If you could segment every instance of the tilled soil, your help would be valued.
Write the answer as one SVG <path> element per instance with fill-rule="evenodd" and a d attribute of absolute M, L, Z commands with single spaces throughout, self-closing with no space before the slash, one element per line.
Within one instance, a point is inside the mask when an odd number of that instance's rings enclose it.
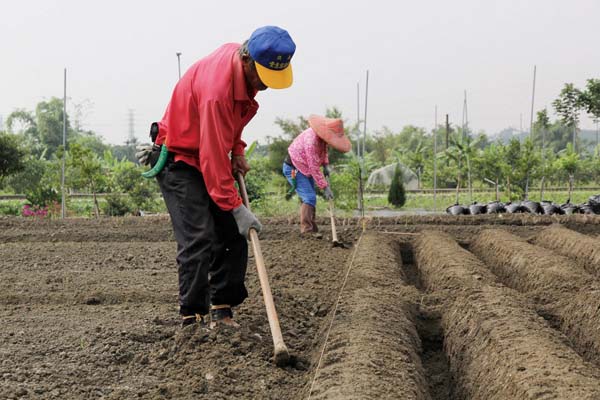
<path fill-rule="evenodd" d="M 559 225 L 553 225 L 544 229 L 532 239 L 533 243 L 551 250 L 562 255 L 575 260 L 581 265 L 590 273 L 600 277 L 600 242 L 597 237 L 591 237 L 563 227 Z"/>
<path fill-rule="evenodd" d="M 600 366 L 600 291 L 600 284 L 574 260 L 535 245 L 530 244 L 516 236 L 501 230 L 489 230 L 483 232 L 473 243 L 471 248 L 501 279 L 503 283 L 524 293 L 538 305 L 538 311 L 559 328 L 570 340 L 576 350 L 588 360 Z"/>
<path fill-rule="evenodd" d="M 49 399 L 379 399 L 383 398 L 448 399 L 545 399 L 600 398 L 595 327 L 598 305 L 588 303 L 597 278 L 583 270 L 584 261 L 543 248 L 547 262 L 544 269 L 534 262 L 539 257 L 529 250 L 542 230 L 557 223 L 592 241 L 600 234 L 600 218 L 591 216 L 543 217 L 524 215 L 438 216 L 338 220 L 339 239 L 354 246 L 348 250 L 331 246 L 327 219 L 319 219 L 324 235 L 322 239 L 299 237 L 294 217 L 265 220 L 260 240 L 284 337 L 292 356 L 290 364 L 280 369 L 271 361 L 273 346 L 252 256 L 248 267 L 247 284 L 250 296 L 235 312 L 242 329 L 205 330 L 195 327 L 180 329 L 177 309 L 176 247 L 168 217 L 88 219 L 57 221 L 0 217 L 0 398 Z M 482 236 L 502 238 L 502 231 L 511 234 L 495 251 L 487 251 Z M 519 251 L 526 254 L 516 266 L 505 263 L 508 256 Z M 432 235 L 425 246 L 423 235 Z"/>
<path fill-rule="evenodd" d="M 575 351 L 565 344 L 567 340 L 536 314 L 532 306 L 519 293 L 498 284 L 482 262 L 466 250 L 462 249 L 450 236 L 436 232 L 424 232 L 416 242 L 417 261 L 424 282 L 431 292 L 445 291 L 442 323 L 445 333 L 445 346 L 456 382 L 455 393 L 458 398 L 481 399 L 531 399 L 554 398 L 592 399 L 600 397 L 600 371 L 585 362 Z"/>
<path fill-rule="evenodd" d="M 4 235 L 15 235 L 0 246 L 0 398 L 66 399 L 97 398 L 117 399 L 132 398 L 224 399 L 237 398 L 300 398 L 312 365 L 313 351 L 321 341 L 320 330 L 333 304 L 351 250 L 332 248 L 328 240 L 306 239 L 291 231 L 274 239 L 261 241 L 284 337 L 292 355 L 292 364 L 279 369 L 271 362 L 272 342 L 253 260 L 249 263 L 247 281 L 250 297 L 236 312 L 242 328 L 238 331 L 221 330 L 208 332 L 180 329 L 177 311 L 177 275 L 174 261 L 176 246 L 172 241 L 148 242 L 153 228 L 116 220 L 75 222 L 72 232 L 67 224 L 43 223 L 42 229 L 53 233 L 43 242 L 36 223 L 17 222 L 18 227 L 3 227 Z M 97 235 L 102 241 L 91 240 Z"/>
<path fill-rule="evenodd" d="M 353 399 L 431 399 L 419 356 L 422 352 L 421 343 L 414 320 L 413 306 L 418 300 L 418 292 L 406 283 L 406 278 L 398 267 L 401 262 L 397 247 L 389 237 L 368 232 L 358 242 L 355 255 L 349 266 L 349 270 L 331 327 L 327 332 L 327 343 L 322 352 L 323 356 L 308 394 L 314 399 L 334 399 L 338 400 Z"/>

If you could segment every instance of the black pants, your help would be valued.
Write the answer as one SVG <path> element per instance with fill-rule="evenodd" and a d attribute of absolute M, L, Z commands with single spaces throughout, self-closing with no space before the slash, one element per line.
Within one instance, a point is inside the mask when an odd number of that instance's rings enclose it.
<path fill-rule="evenodd" d="M 179 281 L 179 297 L 180 311 L 181 315 L 204 314 L 208 313 L 210 304 L 218 305 L 225 304 L 233 306 L 239 305 L 248 295 L 244 282 L 247 267 L 248 247 L 246 239 L 239 233 L 237 225 L 231 212 L 221 210 L 212 200 L 207 191 L 202 174 L 195 168 L 181 161 L 175 163 L 171 158 L 161 172 L 156 176 L 170 215 L 178 247 L 177 258 Z"/>

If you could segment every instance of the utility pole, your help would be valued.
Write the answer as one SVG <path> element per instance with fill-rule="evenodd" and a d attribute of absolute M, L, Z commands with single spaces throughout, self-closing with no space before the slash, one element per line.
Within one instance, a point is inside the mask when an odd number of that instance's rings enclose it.
<path fill-rule="evenodd" d="M 180 61 L 180 57 L 182 53 L 180 52 L 176 52 L 176 54 L 178 62 L 178 74 L 180 80 L 181 78 L 181 72 Z"/>
<path fill-rule="evenodd" d="M 534 65 L 533 86 L 532 95 L 531 108 L 530 129 L 529 136 L 532 141 L 533 139 L 533 132 L 534 104 L 535 96 L 536 76 L 536 66 Z"/>
<path fill-rule="evenodd" d="M 462 121 L 462 135 L 464 139 L 467 136 L 468 126 L 468 121 L 467 100 L 467 92 L 465 89 L 464 93 L 464 97 Z"/>
<path fill-rule="evenodd" d="M 66 128 L 67 118 L 66 109 L 67 87 L 67 70 L 65 67 L 64 72 L 64 86 L 63 109 L 63 153 L 62 162 L 61 185 L 61 218 L 64 219 L 66 215 L 65 185 L 65 175 L 66 153 Z"/>
<path fill-rule="evenodd" d="M 435 106 L 434 121 L 434 128 L 433 132 L 434 140 L 433 168 L 433 205 L 434 211 L 437 211 L 436 203 L 437 181 L 437 124 L 437 105 Z"/>
<path fill-rule="evenodd" d="M 361 152 L 361 147 L 360 142 L 361 144 L 360 135 L 361 137 L 360 124 L 360 89 L 359 82 L 357 82 L 357 119 L 356 132 L 355 130 L 357 137 L 357 156 L 360 160 Z"/>
<path fill-rule="evenodd" d="M 361 156 L 361 146 L 360 115 L 360 89 L 359 82 L 357 82 L 357 115 L 356 132 L 355 130 L 357 142 L 356 154 L 359 161 L 358 166 L 359 171 L 358 194 L 358 209 L 362 211 L 362 195 L 363 191 L 362 184 L 362 166 L 360 162 Z"/>
<path fill-rule="evenodd" d="M 369 76 L 369 72 L 367 69 L 366 74 L 365 97 L 364 119 L 363 130 L 363 152 L 361 160 L 361 170 L 364 171 L 364 157 L 366 149 L 367 122 L 367 116 L 368 94 Z M 362 190 L 361 195 L 361 212 L 363 220 L 363 231 L 365 230 L 364 219 L 365 208 L 364 205 L 364 190 Z M 362 181 L 361 184 L 362 186 Z"/>

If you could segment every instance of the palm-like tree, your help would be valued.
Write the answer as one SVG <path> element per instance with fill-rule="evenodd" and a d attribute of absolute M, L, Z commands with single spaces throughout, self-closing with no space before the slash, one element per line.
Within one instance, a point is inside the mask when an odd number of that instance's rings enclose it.
<path fill-rule="evenodd" d="M 421 139 L 417 144 L 415 149 L 412 151 L 405 149 L 395 152 L 396 157 L 399 162 L 403 159 L 408 166 L 416 172 L 418 183 L 418 189 L 421 189 L 421 179 L 423 171 L 425 166 L 426 158 L 426 154 L 428 150 L 428 146 L 425 145 Z"/>
<path fill-rule="evenodd" d="M 471 160 L 476 156 L 479 143 L 480 137 L 476 138 L 475 140 L 469 135 L 455 134 L 451 139 L 451 144 L 445 152 L 446 158 L 456 163 L 458 171 L 457 174 L 457 204 L 458 200 L 460 182 L 461 170 L 463 165 L 466 165 L 467 169 L 467 176 L 470 200 L 471 203 L 473 200 L 472 191 L 471 168 Z"/>

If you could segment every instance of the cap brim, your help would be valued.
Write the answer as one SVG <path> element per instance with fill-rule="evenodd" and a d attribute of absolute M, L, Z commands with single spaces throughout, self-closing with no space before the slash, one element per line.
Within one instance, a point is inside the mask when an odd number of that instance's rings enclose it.
<path fill-rule="evenodd" d="M 289 87 L 293 84 L 293 79 L 292 66 L 290 65 L 286 68 L 282 70 L 273 70 L 266 68 L 255 61 L 255 64 L 258 75 L 262 82 L 268 87 L 274 89 L 284 89 Z"/>

